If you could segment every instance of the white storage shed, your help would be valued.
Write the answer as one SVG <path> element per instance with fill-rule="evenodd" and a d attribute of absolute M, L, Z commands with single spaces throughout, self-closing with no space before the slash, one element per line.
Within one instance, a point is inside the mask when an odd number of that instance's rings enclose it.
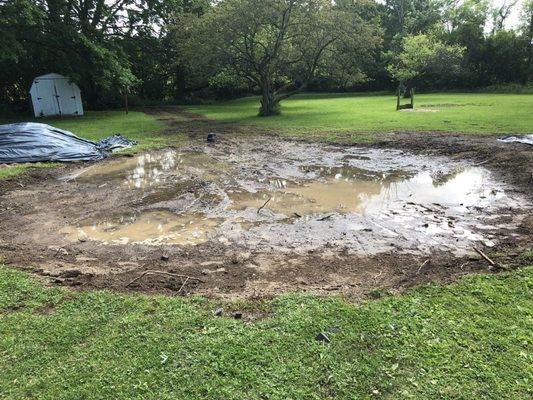
<path fill-rule="evenodd" d="M 79 116 L 83 115 L 83 109 L 80 88 L 74 83 L 69 81 L 69 78 L 55 73 L 49 73 L 35 78 L 31 87 L 30 92 L 35 117 L 41 117 L 58 115 L 65 116 Z"/>

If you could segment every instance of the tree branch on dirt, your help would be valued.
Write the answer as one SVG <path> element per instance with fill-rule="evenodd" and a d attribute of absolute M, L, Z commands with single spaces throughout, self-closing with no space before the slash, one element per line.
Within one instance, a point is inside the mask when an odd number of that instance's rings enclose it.
<path fill-rule="evenodd" d="M 185 275 L 178 274 L 157 270 L 147 270 L 142 273 L 127 284 L 126 283 L 126 287 L 128 287 L 143 277 L 147 275 L 163 275 L 172 277 L 177 278 L 183 278 L 187 280 L 185 282 L 189 280 L 194 280 L 199 282 L 204 283 L 204 281 L 198 278 L 193 277 Z"/>

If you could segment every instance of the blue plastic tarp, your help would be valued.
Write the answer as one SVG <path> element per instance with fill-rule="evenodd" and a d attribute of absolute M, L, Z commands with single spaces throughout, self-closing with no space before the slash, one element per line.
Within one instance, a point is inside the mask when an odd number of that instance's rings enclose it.
<path fill-rule="evenodd" d="M 109 153 L 115 150 L 130 147 L 136 143 L 116 134 L 97 142 L 95 142 L 80 138 L 68 131 L 62 130 L 46 124 L 38 123 L 16 123 L 14 124 L 0 125 L 0 163 L 16 163 L 50 161 L 70 162 L 75 161 L 91 161 L 100 160 L 107 157 Z"/>
<path fill-rule="evenodd" d="M 499 141 L 507 143 L 521 143 L 531 145 L 533 145 L 533 134 L 528 134 L 524 135 L 521 135 L 509 136 L 498 139 Z"/>

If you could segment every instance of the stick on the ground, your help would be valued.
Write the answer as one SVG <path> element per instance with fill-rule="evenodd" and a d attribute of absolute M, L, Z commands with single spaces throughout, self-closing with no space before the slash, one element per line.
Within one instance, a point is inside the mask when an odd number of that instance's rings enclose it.
<path fill-rule="evenodd" d="M 257 211 L 258 215 L 260 211 L 269 203 L 272 198 L 271 196 Z"/>
<path fill-rule="evenodd" d="M 324 221 L 332 217 L 333 217 L 334 214 L 331 214 L 327 215 L 318 219 L 318 221 Z"/>
<path fill-rule="evenodd" d="M 178 293 L 181 292 L 182 288 L 183 289 L 190 278 L 191 277 L 189 277 L 185 278 L 185 279 L 178 291 Z"/>
<path fill-rule="evenodd" d="M 188 280 L 195 280 L 203 283 L 204 281 L 198 278 L 193 277 L 185 275 L 183 275 L 156 270 L 147 270 L 142 273 L 127 284 L 126 287 L 130 286 L 132 284 L 146 275 L 151 274 L 157 274 L 169 276 L 174 277 L 185 278 Z"/>
<path fill-rule="evenodd" d="M 473 249 L 484 259 L 492 266 L 494 267 L 498 267 L 498 264 L 497 264 L 492 260 L 485 254 L 480 250 L 478 248 L 474 247 Z"/>
<path fill-rule="evenodd" d="M 431 259 L 426 259 L 420 266 L 417 271 L 417 274 L 419 274 L 421 270 L 430 260 Z"/>

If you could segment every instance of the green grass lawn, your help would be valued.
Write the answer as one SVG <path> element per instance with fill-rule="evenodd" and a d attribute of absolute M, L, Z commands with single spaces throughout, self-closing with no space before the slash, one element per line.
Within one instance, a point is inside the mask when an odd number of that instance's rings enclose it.
<path fill-rule="evenodd" d="M 533 267 L 496 275 L 472 275 L 448 286 L 424 285 L 403 296 L 388 297 L 355 305 L 337 297 L 322 298 L 301 294 L 288 295 L 260 303 L 215 302 L 200 298 L 175 298 L 160 296 L 128 295 L 96 291 L 81 293 L 58 288 L 48 289 L 23 272 L 0 266 L 0 399 L 357 399 L 361 398 L 416 399 L 524 399 L 532 397 L 533 362 L 532 341 L 533 299 L 531 295 Z M 270 316 L 252 323 L 231 318 L 230 309 L 242 309 L 245 314 L 262 310 Z M 331 344 L 315 341 L 316 334 L 334 327 L 341 328 L 339 333 L 329 333 Z M 213 310 L 224 306 L 227 317 L 214 317 Z"/>
<path fill-rule="evenodd" d="M 164 145 L 166 138 L 159 134 L 165 129 L 165 124 L 151 116 L 141 112 L 131 112 L 127 115 L 122 111 L 87 111 L 83 117 L 53 118 L 28 118 L 27 116 L 17 115 L 0 117 L 0 124 L 19 122 L 36 122 L 48 124 L 58 128 L 70 131 L 77 135 L 86 139 L 97 141 L 106 137 L 112 134 L 119 133 L 131 139 L 138 140 L 143 148 L 153 147 L 159 145 Z"/>
<path fill-rule="evenodd" d="M 61 165 L 60 163 L 50 162 L 39 162 L 37 163 L 29 163 L 13 165 L 8 167 L 4 167 L 0 168 L 0 180 L 8 178 L 17 176 L 30 169 L 35 168 L 49 168 Z"/>
<path fill-rule="evenodd" d="M 524 94 L 442 93 L 440 94 L 421 94 L 416 96 L 415 108 L 436 112 L 395 111 L 396 99 L 391 95 L 337 94 L 306 94 L 298 95 L 282 102 L 282 114 L 278 116 L 263 118 L 257 116 L 260 98 L 250 97 L 208 105 L 187 107 L 188 111 L 201 114 L 218 121 L 255 125 L 271 129 L 294 136 L 324 137 L 330 140 L 337 138 L 341 140 L 351 136 L 353 141 L 370 141 L 373 136 L 368 133 L 396 131 L 435 131 L 477 133 L 533 133 L 533 94 Z"/>
<path fill-rule="evenodd" d="M 395 96 L 379 94 L 334 94 L 319 94 L 309 93 L 296 96 L 282 102 L 282 115 L 265 118 L 256 117 L 259 104 L 258 97 L 250 97 L 208 105 L 184 107 L 188 111 L 201 114 L 218 122 L 254 125 L 269 129 L 287 137 L 302 137 L 313 140 L 353 144 L 373 141 L 376 132 L 403 131 L 438 131 L 472 133 L 533 133 L 533 94 L 511 94 L 461 93 L 421 94 L 416 96 L 416 109 L 433 110 L 437 112 L 395 112 Z M 79 136 L 92 140 L 98 140 L 114 133 L 120 133 L 129 138 L 139 141 L 139 145 L 128 152 L 137 152 L 151 148 L 180 143 L 181 135 L 161 135 L 166 123 L 152 116 L 139 112 L 131 112 L 127 115 L 122 111 L 90 111 L 80 118 L 57 118 L 35 119 L 24 116 L 0 116 L 0 123 L 23 121 L 43 122 L 71 131 Z M 0 170 L 0 179 L 15 175 L 28 167 L 21 167 L 7 171 Z M 166 112 L 162 117 L 169 120 L 182 120 L 179 115 Z"/>

